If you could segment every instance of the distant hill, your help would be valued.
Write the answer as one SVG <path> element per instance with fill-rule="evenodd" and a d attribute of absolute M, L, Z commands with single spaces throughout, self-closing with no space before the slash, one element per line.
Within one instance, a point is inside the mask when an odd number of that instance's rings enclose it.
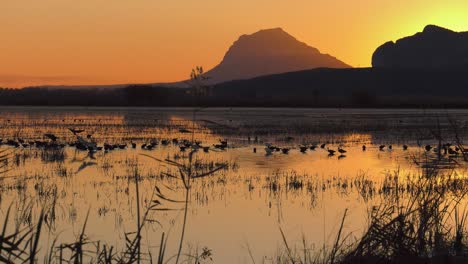
<path fill-rule="evenodd" d="M 205 74 L 210 77 L 210 83 L 219 83 L 232 80 L 247 79 L 260 76 L 318 68 L 351 68 L 347 64 L 327 54 L 323 54 L 317 49 L 299 41 L 280 28 L 262 30 L 250 35 L 243 35 L 230 47 L 220 64 Z"/>
<path fill-rule="evenodd" d="M 427 69 L 434 69 L 453 68 L 468 67 L 468 32 L 456 32 L 440 27 L 433 25 L 427 25 L 423 31 L 411 36 L 400 39 L 395 42 L 390 41 L 377 48 L 372 57 L 372 63 L 373 67 L 386 68 Z"/>
<path fill-rule="evenodd" d="M 368 68 L 334 69 L 321 68 L 316 69 L 257 77 L 252 79 L 231 81 L 219 84 L 213 86 L 211 91 L 206 96 L 193 96 L 187 88 L 156 87 L 149 85 L 134 85 L 118 89 L 43 89 L 39 88 L 21 89 L 0 89 L 0 105 L 47 105 L 116 106 L 200 106 L 207 107 L 230 106 L 267 107 L 392 107 L 400 108 L 405 107 L 457 107 L 468 108 L 468 70 L 460 69 L 448 69 L 444 70 L 430 69 L 402 69 Z"/>

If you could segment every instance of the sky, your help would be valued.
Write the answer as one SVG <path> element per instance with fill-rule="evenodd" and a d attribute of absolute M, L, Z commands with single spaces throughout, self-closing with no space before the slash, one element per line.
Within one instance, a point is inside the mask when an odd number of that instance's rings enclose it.
<path fill-rule="evenodd" d="M 458 31 L 468 31 L 468 1 L 464 0 L 299 0 L 42 0 L 0 0 L 0 87 L 18 87 L 43 84 L 81 85 L 92 84 L 153 83 L 178 81 L 188 78 L 192 68 L 199 65 L 209 70 L 221 61 L 226 51 L 240 35 L 253 33 L 261 29 L 280 27 L 298 39 L 355 67 L 370 67 L 372 53 L 380 45 L 389 40 L 394 40 L 420 31 L 428 24 L 434 24 Z"/>

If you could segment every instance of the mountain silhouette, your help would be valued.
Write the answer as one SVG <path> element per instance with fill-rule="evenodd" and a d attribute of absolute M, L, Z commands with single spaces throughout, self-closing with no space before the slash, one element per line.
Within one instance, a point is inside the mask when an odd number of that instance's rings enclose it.
<path fill-rule="evenodd" d="M 457 32 L 434 25 L 427 25 L 423 31 L 411 36 L 400 39 L 395 42 L 390 41 L 377 48 L 372 57 L 372 63 L 373 67 L 388 68 L 417 69 L 434 69 L 457 68 L 463 68 L 468 66 L 468 32 Z"/>
<path fill-rule="evenodd" d="M 225 55 L 221 63 L 206 73 L 212 83 L 219 83 L 232 80 L 245 79 L 266 75 L 297 71 L 308 69 L 321 68 L 351 68 L 347 64 L 327 54 L 323 54 L 317 49 L 299 41 L 280 28 L 262 30 L 250 35 L 243 35 L 231 46 Z"/>

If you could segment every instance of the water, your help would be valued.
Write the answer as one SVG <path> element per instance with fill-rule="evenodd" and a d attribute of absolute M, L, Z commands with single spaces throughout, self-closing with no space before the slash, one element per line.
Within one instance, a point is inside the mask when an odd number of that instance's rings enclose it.
<path fill-rule="evenodd" d="M 199 150 L 194 155 L 199 162 L 215 168 L 222 165 L 223 169 L 210 176 L 194 180 L 191 189 L 184 252 L 201 252 L 203 247 L 211 249 L 214 263 L 251 263 L 251 259 L 268 262 L 279 252 L 283 245 L 280 228 L 286 233 L 290 244 L 300 247 L 304 235 L 310 248 L 318 249 L 333 242 L 346 208 L 348 213 L 343 232 L 358 238 L 366 226 L 369 209 L 386 199 L 382 187 L 390 175 L 398 174 L 405 177 L 418 174 L 422 169 L 413 161 L 415 157 L 437 158 L 435 153 L 425 151 L 421 146 L 437 144 L 433 133 L 443 133 L 444 141 L 454 143 L 455 134 L 463 138 L 468 115 L 467 110 L 291 109 L 208 108 L 204 109 L 174 108 L 80 108 L 14 107 L 0 109 L 0 139 L 22 139 L 27 144 L 36 140 L 48 141 L 43 135 L 50 132 L 57 136 L 59 143 L 68 144 L 77 140 L 69 128 L 86 130 L 81 135 L 99 144 L 127 144 L 126 148 L 107 152 L 101 151 L 90 157 L 87 151 L 80 151 L 68 145 L 59 151 L 46 150 L 32 146 L 14 148 L 8 164 L 10 170 L 3 177 L 0 195 L 1 219 L 2 223 L 9 205 L 18 222 L 34 222 L 41 208 L 46 208 L 47 230 L 41 240 L 41 249 L 46 252 L 55 238 L 60 243 L 70 243 L 79 235 L 89 211 L 86 233 L 90 241 L 100 241 L 115 246 L 117 251 L 124 249 L 124 233 L 136 231 L 136 188 L 134 180 L 136 171 L 140 177 L 140 199 L 143 209 L 154 199 L 155 187 L 172 200 L 184 201 L 184 189 L 182 181 L 161 175 L 167 173 L 178 175 L 174 167 L 154 159 L 168 159 L 180 162 L 186 161 L 189 151 L 181 152 L 178 144 L 158 145 L 152 150 L 141 149 L 142 144 L 165 139 L 194 140 L 212 148 L 208 153 Z M 150 216 L 154 223 L 146 225 L 142 232 L 145 250 L 157 250 L 162 232 L 168 235 L 168 255 L 172 256 L 176 253 L 183 220 L 183 203 L 169 202 L 159 199 L 162 204 L 157 208 L 174 209 L 170 211 L 153 211 Z M 291 149 L 289 154 L 274 152 L 271 156 L 265 153 L 265 142 Z M 298 145 L 309 145 L 327 143 L 326 147 L 301 153 Z M 347 150 L 345 155 L 328 156 L 327 148 L 337 150 L 339 146 Z M 228 149 L 222 150 L 213 148 L 222 140 L 228 140 Z M 458 177 L 465 179 L 462 170 L 458 169 Z M 378 150 L 381 143 L 387 146 L 383 151 Z M 401 147 L 405 144 L 410 146 L 406 152 Z M 4 144 L 0 149 L 12 149 Z M 367 151 L 362 151 L 362 145 L 367 145 Z M 134 150 L 129 143 L 137 143 Z"/>

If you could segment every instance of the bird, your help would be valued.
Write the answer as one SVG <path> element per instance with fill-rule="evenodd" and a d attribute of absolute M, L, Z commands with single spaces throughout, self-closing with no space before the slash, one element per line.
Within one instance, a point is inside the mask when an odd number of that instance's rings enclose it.
<path fill-rule="evenodd" d="M 448 153 L 451 155 L 458 155 L 458 152 L 450 147 L 448 149 Z"/>
<path fill-rule="evenodd" d="M 405 143 L 405 145 L 403 145 L 403 149 L 405 152 L 408 148 L 408 147 Z"/>
<path fill-rule="evenodd" d="M 322 143 L 324 144 L 321 144 L 320 148 L 324 149 L 326 145 L 326 143 Z"/>
<path fill-rule="evenodd" d="M 363 145 L 362 147 L 362 151 L 366 151 L 366 145 Z"/>
<path fill-rule="evenodd" d="M 266 143 L 265 145 L 265 149 L 264 147 L 266 154 L 267 155 L 271 155 L 275 149 L 275 147 L 273 147 L 270 143 Z"/>
<path fill-rule="evenodd" d="M 253 148 L 253 153 L 256 153 L 257 151 L 257 149 L 255 148 Z"/>
<path fill-rule="evenodd" d="M 385 145 L 380 145 L 379 148 L 380 151 L 383 151 L 385 147 Z"/>
<path fill-rule="evenodd" d="M 308 150 L 308 147 L 306 146 L 300 146 L 300 150 L 303 154 L 304 153 Z"/>
<path fill-rule="evenodd" d="M 331 149 L 327 149 L 327 150 L 329 154 L 329 156 L 331 156 L 335 155 L 335 153 L 336 151 Z"/>
<path fill-rule="evenodd" d="M 281 150 L 283 154 L 288 154 L 290 150 L 289 148 L 282 148 Z"/>
<path fill-rule="evenodd" d="M 343 149 L 340 147 L 339 149 L 338 147 L 338 152 L 340 152 L 342 154 L 346 153 L 347 151 Z"/>
<path fill-rule="evenodd" d="M 426 145 L 425 148 L 426 151 L 430 151 L 432 148 L 432 146 L 428 145 Z"/>
<path fill-rule="evenodd" d="M 390 150 L 392 150 L 392 145 L 389 145 L 388 148 Z"/>
<path fill-rule="evenodd" d="M 82 129 L 67 128 L 75 135 L 83 132 L 85 131 Z"/>
<path fill-rule="evenodd" d="M 133 149 L 137 148 L 136 147 L 136 143 L 132 142 L 131 144 Z"/>
<path fill-rule="evenodd" d="M 47 134 L 44 134 L 44 136 L 50 139 L 55 142 L 56 140 L 57 142 L 58 137 L 57 137 L 53 134 L 49 133 L 45 133 Z"/>
<path fill-rule="evenodd" d="M 211 148 L 209 146 L 205 146 L 204 148 L 203 146 L 203 151 L 205 152 L 209 152 L 209 148 Z"/>
<path fill-rule="evenodd" d="M 310 150 L 315 150 L 317 147 L 317 145 L 312 145 L 310 148 Z"/>
<path fill-rule="evenodd" d="M 180 151 L 185 151 L 187 147 L 184 145 L 179 145 Z"/>
<path fill-rule="evenodd" d="M 179 132 L 182 133 L 191 133 L 191 131 L 187 129 L 179 129 Z"/>

